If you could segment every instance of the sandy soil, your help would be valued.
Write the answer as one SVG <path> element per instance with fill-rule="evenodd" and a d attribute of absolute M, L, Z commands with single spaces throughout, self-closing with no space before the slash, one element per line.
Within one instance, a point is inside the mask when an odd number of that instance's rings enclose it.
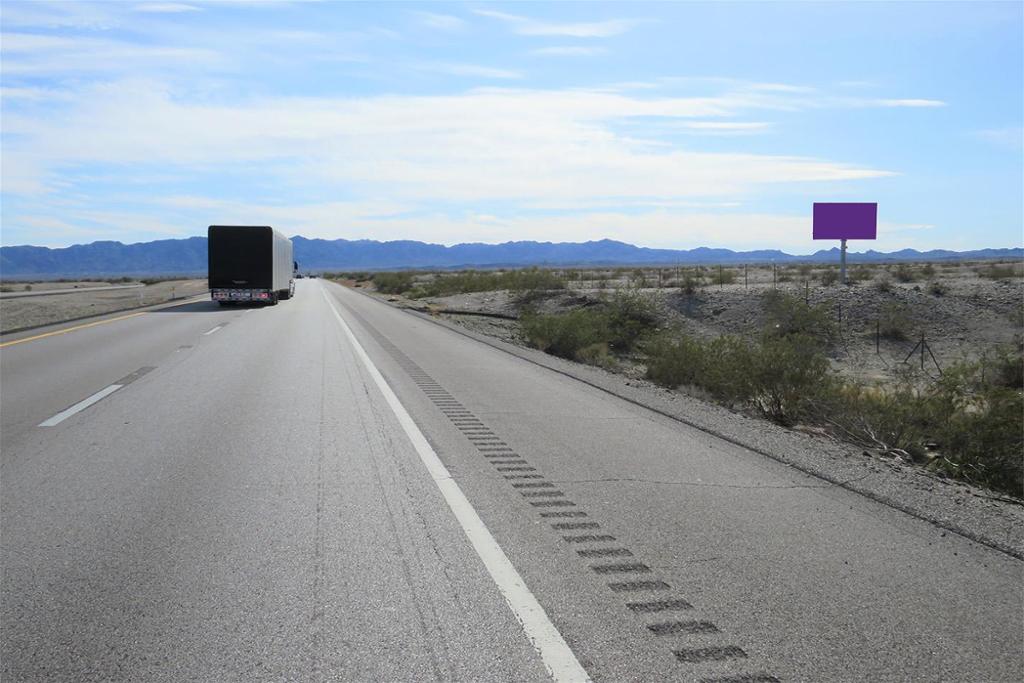
<path fill-rule="evenodd" d="M 90 292 L 84 285 L 80 293 L 7 299 L 0 299 L 0 333 L 117 311 L 146 305 L 150 305 L 199 294 L 207 291 L 207 280 L 189 280 L 165 281 L 139 288 Z M 59 284 L 87 284 L 95 286 L 103 286 L 110 283 L 47 283 L 33 283 L 33 289 L 56 289 Z"/>

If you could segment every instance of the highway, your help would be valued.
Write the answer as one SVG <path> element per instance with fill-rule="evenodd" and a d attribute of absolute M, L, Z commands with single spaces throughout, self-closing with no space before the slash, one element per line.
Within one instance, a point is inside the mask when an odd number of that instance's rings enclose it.
<path fill-rule="evenodd" d="M 269 308 L 222 308 L 205 301 L 25 332 L 0 338 L 0 542 L 2 546 L 0 677 L 3 681 L 317 681 L 1016 681 L 1024 677 L 1023 562 L 404 312 L 324 280 L 301 280 L 294 299 Z"/>

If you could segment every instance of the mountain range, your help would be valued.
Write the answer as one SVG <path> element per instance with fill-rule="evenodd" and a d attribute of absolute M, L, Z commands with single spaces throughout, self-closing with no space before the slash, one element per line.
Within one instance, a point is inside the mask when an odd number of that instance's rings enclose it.
<path fill-rule="evenodd" d="M 607 239 L 580 243 L 520 241 L 497 244 L 466 243 L 450 246 L 414 241 L 334 240 L 310 239 L 296 235 L 293 239 L 295 257 L 303 271 L 356 270 L 381 270 L 407 268 L 434 269 L 544 265 L 608 265 L 821 262 L 839 262 L 839 248 L 832 248 L 805 255 L 791 255 L 778 250 L 737 251 L 703 247 L 687 250 L 653 249 Z M 205 236 L 130 244 L 105 240 L 62 248 L 30 246 L 0 246 L 0 278 L 131 275 L 204 275 L 207 267 L 207 248 Z M 973 259 L 1024 259 L 1023 248 L 995 248 L 960 252 L 945 250 L 920 251 L 908 249 L 888 253 L 871 250 L 860 253 L 847 252 L 850 263 L 890 261 Z"/>

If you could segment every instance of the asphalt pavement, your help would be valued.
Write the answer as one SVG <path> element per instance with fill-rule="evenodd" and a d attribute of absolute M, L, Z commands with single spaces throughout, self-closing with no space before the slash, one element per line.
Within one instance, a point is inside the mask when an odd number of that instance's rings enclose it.
<path fill-rule="evenodd" d="M 1017 681 L 1024 677 L 1022 562 L 575 381 L 323 280 L 302 280 L 293 299 L 267 308 L 226 309 L 205 301 L 0 337 L 0 678 L 5 681 L 74 680 L 180 680 L 523 681 L 566 680 L 878 681 L 883 680 Z"/>

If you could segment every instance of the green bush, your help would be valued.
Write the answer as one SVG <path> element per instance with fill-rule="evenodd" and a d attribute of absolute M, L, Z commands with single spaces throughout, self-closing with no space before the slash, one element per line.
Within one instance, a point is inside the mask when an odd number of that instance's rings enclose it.
<path fill-rule="evenodd" d="M 560 314 L 538 314 L 526 311 L 521 318 L 521 329 L 528 342 L 537 348 L 565 358 L 581 360 L 594 357 L 598 350 L 583 351 L 599 344 L 614 352 L 623 353 L 631 351 L 637 343 L 655 327 L 658 319 L 656 306 L 649 298 L 638 292 L 628 291 L 619 293 L 597 305 Z"/>
<path fill-rule="evenodd" d="M 647 378 L 666 387 L 692 386 L 699 387 L 726 404 L 750 403 L 770 419 L 781 424 L 793 424 L 805 413 L 812 400 L 827 383 L 828 364 L 816 339 L 805 336 L 776 337 L 766 336 L 759 344 L 750 344 L 734 336 L 722 336 L 707 343 L 679 334 L 661 336 L 647 345 Z"/>
<path fill-rule="evenodd" d="M 872 278 L 870 270 L 864 266 L 859 266 L 848 271 L 848 280 L 852 282 L 861 282 L 869 280 Z"/>
<path fill-rule="evenodd" d="M 712 275 L 714 284 L 719 285 L 726 285 L 735 283 L 737 279 L 737 272 L 732 269 L 722 268 L 712 273 L 714 274 Z"/>
<path fill-rule="evenodd" d="M 812 338 L 823 344 L 831 341 L 835 334 L 835 323 L 830 310 L 824 304 L 816 305 L 807 303 L 801 298 L 775 290 L 765 293 L 762 301 L 765 314 L 765 333 L 773 337 L 804 336 Z"/>
<path fill-rule="evenodd" d="M 697 292 L 704 284 L 703 278 L 690 272 L 686 272 L 683 276 L 682 281 L 678 283 L 680 290 L 684 295 L 691 296 Z"/>
<path fill-rule="evenodd" d="M 657 307 L 651 298 L 639 292 L 631 291 L 620 291 L 604 303 L 603 307 L 608 319 L 608 328 L 610 333 L 609 346 L 616 351 L 623 352 L 631 350 L 637 341 L 656 326 L 658 319 Z"/>
<path fill-rule="evenodd" d="M 931 280 L 928 285 L 928 291 L 935 296 L 943 296 L 948 293 L 948 287 L 942 282 L 938 280 Z"/>
<path fill-rule="evenodd" d="M 371 279 L 377 291 L 386 294 L 402 294 L 412 289 L 414 282 L 414 274 L 407 271 L 401 271 L 399 272 L 382 272 L 374 273 Z"/>
<path fill-rule="evenodd" d="M 766 337 L 757 349 L 750 378 L 754 405 L 767 417 L 778 424 L 792 425 L 807 413 L 808 406 L 823 389 L 827 381 L 828 362 L 820 349 L 820 339 L 807 335 L 792 335 L 785 337 Z"/>
<path fill-rule="evenodd" d="M 646 376 L 658 384 L 672 388 L 687 386 L 698 387 L 706 391 L 719 401 L 731 405 L 747 401 L 751 394 L 750 378 L 755 359 L 754 348 L 737 337 L 727 335 L 705 342 L 678 333 L 661 335 L 651 340 L 645 347 L 647 369 Z"/>
<path fill-rule="evenodd" d="M 921 269 L 921 275 L 926 278 L 933 278 L 936 274 L 936 269 L 934 265 L 930 263 L 926 263 Z"/>
<path fill-rule="evenodd" d="M 880 292 L 884 293 L 888 293 L 892 291 L 892 282 L 890 278 L 887 274 L 882 274 L 874 283 L 875 288 Z"/>
<path fill-rule="evenodd" d="M 521 319 L 521 328 L 524 336 L 531 345 L 548 353 L 565 358 L 574 360 L 581 359 L 580 353 L 583 349 L 601 344 L 608 344 L 611 336 L 608 317 L 604 312 L 593 309 L 579 309 L 567 313 L 546 315 L 529 313 L 524 313 Z"/>
<path fill-rule="evenodd" d="M 909 283 L 917 280 L 917 275 L 911 266 L 905 263 L 901 263 L 897 265 L 895 273 L 896 280 L 902 283 Z"/>
<path fill-rule="evenodd" d="M 505 271 L 468 271 L 446 274 L 438 274 L 429 282 L 417 288 L 416 296 L 446 296 L 456 294 L 488 291 L 509 290 L 521 296 L 549 290 L 565 289 L 565 280 L 552 270 L 536 268 Z"/>
<path fill-rule="evenodd" d="M 1018 270 L 1013 264 L 990 264 L 988 267 L 977 269 L 977 274 L 983 278 L 999 280 L 1012 278 L 1018 276 Z"/>
<path fill-rule="evenodd" d="M 882 338 L 895 341 L 903 341 L 909 338 L 913 323 L 908 307 L 904 305 L 895 303 L 888 303 L 881 308 L 878 319 L 878 332 Z"/>
<path fill-rule="evenodd" d="M 820 281 L 823 286 L 830 286 L 839 281 L 839 272 L 831 267 L 820 272 L 819 277 Z"/>

